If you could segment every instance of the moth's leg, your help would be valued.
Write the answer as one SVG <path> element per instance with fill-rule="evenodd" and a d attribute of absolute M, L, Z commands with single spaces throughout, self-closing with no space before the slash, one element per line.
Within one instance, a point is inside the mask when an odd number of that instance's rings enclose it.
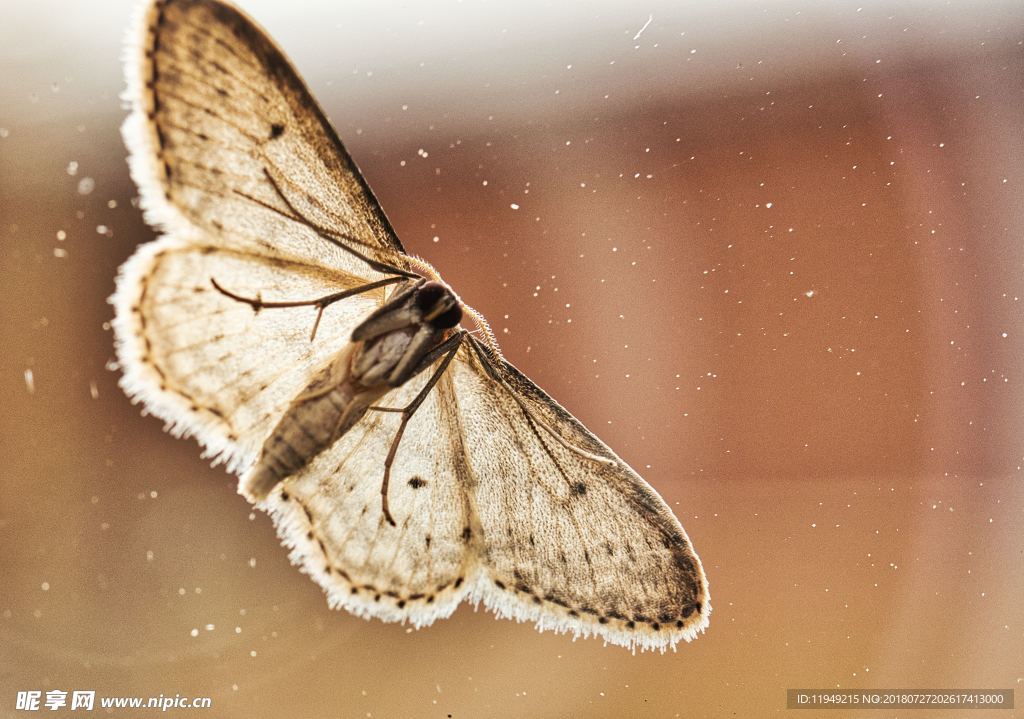
<path fill-rule="evenodd" d="M 211 278 L 211 283 L 217 291 L 233 300 L 247 304 L 257 313 L 262 309 L 285 308 L 290 308 L 306 306 L 317 306 L 318 312 L 311 333 L 310 341 L 314 339 L 319 324 L 324 311 L 329 305 L 346 298 L 406 280 L 404 276 L 386 278 L 350 289 L 334 293 L 310 300 L 269 302 L 263 301 L 260 297 L 250 298 L 238 295 L 222 287 L 215 278 Z"/>
<path fill-rule="evenodd" d="M 264 173 L 278 195 L 287 207 L 291 214 L 287 214 L 265 202 L 236 190 L 235 193 L 270 210 L 275 212 L 286 218 L 300 223 L 308 227 L 322 238 L 366 263 L 371 268 L 384 273 L 401 275 L 410 279 L 419 279 L 418 274 L 372 259 L 347 244 L 346 241 L 369 247 L 370 245 L 354 237 L 338 233 L 315 223 L 298 211 L 284 194 L 278 182 L 265 166 Z"/>
<path fill-rule="evenodd" d="M 444 373 L 457 352 L 465 336 L 465 331 L 459 331 L 425 355 L 412 376 L 419 373 L 444 353 L 442 362 L 415 398 L 405 408 L 394 408 L 371 406 L 370 410 L 401 413 L 402 417 L 384 464 L 384 476 L 381 489 L 383 515 L 392 526 L 396 524 L 389 510 L 388 491 L 391 467 L 408 422 Z"/>

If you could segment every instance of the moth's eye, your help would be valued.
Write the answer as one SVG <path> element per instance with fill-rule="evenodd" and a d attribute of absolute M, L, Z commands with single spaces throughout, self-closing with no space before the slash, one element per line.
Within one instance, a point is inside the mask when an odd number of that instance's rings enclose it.
<path fill-rule="evenodd" d="M 417 307 L 426 314 L 429 314 L 432 309 L 447 295 L 451 294 L 444 286 L 437 282 L 431 281 L 424 284 L 417 293 L 415 300 Z"/>
<path fill-rule="evenodd" d="M 450 309 L 429 320 L 430 324 L 437 329 L 446 329 L 454 327 L 461 321 L 462 315 L 462 311 L 460 305 L 456 302 Z"/>
<path fill-rule="evenodd" d="M 462 311 L 458 301 L 448 288 L 436 282 L 431 281 L 423 285 L 418 292 L 415 299 L 416 306 L 421 312 L 424 319 L 437 329 L 447 329 L 458 324 L 462 316 Z"/>

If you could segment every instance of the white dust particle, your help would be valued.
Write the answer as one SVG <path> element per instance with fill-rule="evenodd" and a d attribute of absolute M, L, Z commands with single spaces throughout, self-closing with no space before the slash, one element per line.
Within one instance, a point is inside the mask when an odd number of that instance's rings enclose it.
<path fill-rule="evenodd" d="M 773 204 L 772 202 L 767 202 L 764 206 L 768 209 L 772 208 Z"/>
<path fill-rule="evenodd" d="M 33 370 L 29 368 L 24 370 L 24 377 L 26 388 L 29 394 L 34 394 L 35 390 L 34 375 Z"/>
<path fill-rule="evenodd" d="M 804 293 L 806 297 L 810 298 L 814 296 L 815 295 L 815 291 L 813 290 L 809 290 Z"/>
<path fill-rule="evenodd" d="M 78 169 L 79 165 L 77 161 L 72 161 L 67 165 L 66 171 L 68 175 L 73 176 L 77 174 Z"/>
<path fill-rule="evenodd" d="M 510 208 L 514 210 L 517 210 L 521 207 L 516 203 L 511 203 L 510 206 Z"/>
<path fill-rule="evenodd" d="M 54 257 L 62 259 L 68 256 L 67 250 L 58 247 L 53 249 L 53 253 Z"/>
<path fill-rule="evenodd" d="M 89 177 L 84 177 L 79 181 L 77 190 L 80 195 L 89 195 L 95 188 L 95 182 L 93 178 Z"/>
<path fill-rule="evenodd" d="M 196 637 L 200 634 L 198 628 L 193 628 L 190 632 L 190 636 L 192 637 Z"/>
<path fill-rule="evenodd" d="M 89 388 L 91 399 L 95 400 L 99 398 L 99 393 L 97 385 L 95 380 L 90 380 L 89 384 Z"/>
<path fill-rule="evenodd" d="M 56 239 L 59 241 L 63 241 L 66 239 L 67 235 L 65 231 L 63 230 L 59 230 L 56 234 Z"/>
<path fill-rule="evenodd" d="M 5 138 L 9 136 L 10 132 L 8 128 L 0 127 L 0 138 Z"/>
<path fill-rule="evenodd" d="M 50 583 L 45 581 L 41 583 L 41 587 L 42 591 L 49 591 L 50 587 Z"/>
<path fill-rule="evenodd" d="M 1002 338 L 1006 338 L 1008 337 L 1008 333 L 1007 332 L 1004 332 L 1000 334 Z"/>
<path fill-rule="evenodd" d="M 634 36 L 633 39 L 635 41 L 639 39 L 645 30 L 649 27 L 653 20 L 653 15 L 649 14 L 650 15 L 645 23 Z"/>

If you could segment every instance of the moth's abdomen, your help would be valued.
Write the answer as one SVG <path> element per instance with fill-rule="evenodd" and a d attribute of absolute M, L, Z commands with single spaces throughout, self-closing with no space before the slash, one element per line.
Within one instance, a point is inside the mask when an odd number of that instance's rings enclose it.
<path fill-rule="evenodd" d="M 259 461 L 252 471 L 247 484 L 248 493 L 257 499 L 263 499 L 279 482 L 300 470 L 329 445 L 336 426 L 341 433 L 346 430 L 365 414 L 366 407 L 356 407 L 350 400 L 350 387 L 347 383 L 321 397 L 293 405 L 264 443 Z"/>
<path fill-rule="evenodd" d="M 254 501 L 262 500 L 283 480 L 301 470 L 363 417 L 378 393 L 369 393 L 349 376 L 350 352 L 344 352 L 316 375 L 308 387 L 293 401 L 263 445 L 259 460 L 242 481 L 241 492 Z"/>
<path fill-rule="evenodd" d="M 410 346 L 416 338 L 428 348 L 437 342 L 438 330 L 428 327 L 425 331 L 405 324 L 388 330 L 369 340 L 349 343 L 332 362 L 317 373 L 309 384 L 292 402 L 274 429 L 264 442 L 258 462 L 242 479 L 239 492 L 253 501 L 261 501 L 269 495 L 277 484 L 300 471 L 359 421 L 375 401 L 392 388 L 392 373 L 406 361 Z"/>

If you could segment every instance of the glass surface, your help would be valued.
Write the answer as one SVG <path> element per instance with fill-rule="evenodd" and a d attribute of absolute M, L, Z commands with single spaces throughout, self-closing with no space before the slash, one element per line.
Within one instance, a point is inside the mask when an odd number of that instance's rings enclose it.
<path fill-rule="evenodd" d="M 0 714 L 12 714 L 17 690 L 93 690 L 106 695 L 211 696 L 214 717 L 755 716 L 786 714 L 786 688 L 1012 688 L 1022 690 L 1024 387 L 1024 7 L 1019 3 L 729 3 L 706 8 L 669 2 L 581 4 L 445 2 L 412 6 L 375 2 L 245 4 L 297 64 L 380 199 L 408 250 L 431 261 L 466 301 L 488 317 L 508 358 L 595 431 L 663 495 L 682 521 L 705 565 L 714 608 L 708 633 L 672 654 L 641 654 L 537 631 L 462 606 L 452 618 L 420 631 L 331 611 L 317 586 L 290 565 L 269 521 L 235 493 L 236 480 L 133 407 L 117 386 L 107 303 L 118 267 L 152 232 L 140 219 L 120 137 L 121 40 L 131 3 L 5 2 L 0 29 L 0 229 L 2 251 L 0 467 Z M 914 717 L 961 716 L 961 711 L 914 710 Z"/>

